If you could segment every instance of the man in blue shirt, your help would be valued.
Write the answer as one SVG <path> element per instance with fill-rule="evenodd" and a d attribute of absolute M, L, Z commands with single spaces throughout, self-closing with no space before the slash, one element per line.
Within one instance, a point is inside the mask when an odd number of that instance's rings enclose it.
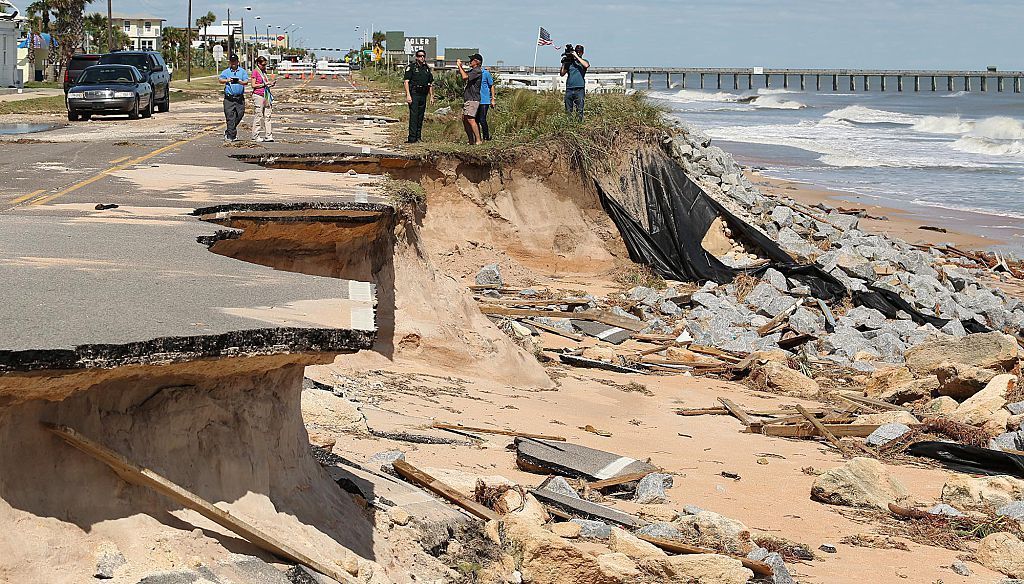
<path fill-rule="evenodd" d="M 488 125 L 487 116 L 490 108 L 494 103 L 495 94 L 493 77 L 489 70 L 482 68 L 481 84 L 480 105 L 476 117 L 477 123 L 479 127 L 482 139 L 486 141 L 491 139 Z"/>
<path fill-rule="evenodd" d="M 219 82 L 224 85 L 224 110 L 226 121 L 225 142 L 233 142 L 237 140 L 237 128 L 244 116 L 245 110 L 245 87 L 250 79 L 247 71 L 239 66 L 239 57 L 235 54 L 231 54 L 229 60 L 229 68 L 224 70 L 219 77 Z"/>
<path fill-rule="evenodd" d="M 584 50 L 583 45 L 576 45 L 573 52 L 567 51 L 562 61 L 560 76 L 567 76 L 566 89 L 564 103 L 567 114 L 572 115 L 575 111 L 579 121 L 583 120 L 586 86 L 585 75 L 590 66 L 589 62 L 583 58 Z"/>

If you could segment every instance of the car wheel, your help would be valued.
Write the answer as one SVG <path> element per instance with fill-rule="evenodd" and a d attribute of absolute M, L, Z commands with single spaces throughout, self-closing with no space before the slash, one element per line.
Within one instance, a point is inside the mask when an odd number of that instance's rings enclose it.
<path fill-rule="evenodd" d="M 140 118 L 140 107 L 139 103 L 142 98 L 137 98 L 132 111 L 129 114 L 129 119 L 136 120 Z"/>
<path fill-rule="evenodd" d="M 72 110 L 68 110 L 68 120 L 71 121 L 77 121 L 80 117 L 78 113 Z"/>
<path fill-rule="evenodd" d="M 142 118 L 151 118 L 153 114 L 154 104 L 151 96 L 146 108 L 142 112 Z"/>

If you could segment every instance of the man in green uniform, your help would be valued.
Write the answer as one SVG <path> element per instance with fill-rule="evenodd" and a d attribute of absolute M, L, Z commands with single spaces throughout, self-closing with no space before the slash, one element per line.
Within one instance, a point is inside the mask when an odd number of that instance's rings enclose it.
<path fill-rule="evenodd" d="M 421 50 L 415 53 L 415 61 L 406 68 L 404 79 L 404 83 L 406 94 L 406 99 L 410 109 L 409 132 L 407 143 L 414 143 L 420 140 L 424 116 L 428 100 L 433 101 L 433 74 L 425 61 L 426 53 Z"/>

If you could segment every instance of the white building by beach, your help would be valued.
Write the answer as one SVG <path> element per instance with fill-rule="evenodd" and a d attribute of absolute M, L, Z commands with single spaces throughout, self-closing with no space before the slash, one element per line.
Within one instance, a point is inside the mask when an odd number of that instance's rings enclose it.
<path fill-rule="evenodd" d="M 18 17 L 18 10 L 11 3 L 0 1 L 0 89 L 18 85 L 23 81 L 18 69 L 18 55 L 17 46 L 20 33 L 20 21 Z"/>
<path fill-rule="evenodd" d="M 147 50 L 160 51 L 162 47 L 161 36 L 165 19 L 153 16 L 137 15 L 129 15 L 114 13 L 112 21 L 116 26 L 120 26 L 129 39 L 130 48 L 134 50 Z"/>

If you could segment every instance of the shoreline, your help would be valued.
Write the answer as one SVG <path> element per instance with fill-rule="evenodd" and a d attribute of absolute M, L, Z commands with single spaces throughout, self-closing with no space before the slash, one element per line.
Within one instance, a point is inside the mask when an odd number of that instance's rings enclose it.
<path fill-rule="evenodd" d="M 909 243 L 938 245 L 949 243 L 959 248 L 980 251 L 990 251 L 1000 246 L 1010 245 L 1010 241 L 972 232 L 972 228 L 979 228 L 981 219 L 990 215 L 957 211 L 947 211 L 964 217 L 958 218 L 918 215 L 908 210 L 874 203 L 871 198 L 856 193 L 828 190 L 811 184 L 769 177 L 756 170 L 746 170 L 747 177 L 759 187 L 773 194 L 784 196 L 811 206 L 822 203 L 837 207 L 864 209 L 869 217 L 883 217 L 887 219 L 864 218 L 860 219 L 860 227 L 867 232 L 899 238 Z M 946 229 L 945 233 L 937 231 L 921 229 L 922 225 Z"/>

